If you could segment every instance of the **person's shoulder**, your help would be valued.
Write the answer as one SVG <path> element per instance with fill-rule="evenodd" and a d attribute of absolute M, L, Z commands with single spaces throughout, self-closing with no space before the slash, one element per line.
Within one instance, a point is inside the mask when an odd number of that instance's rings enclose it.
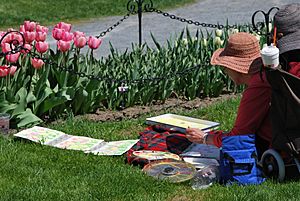
<path fill-rule="evenodd" d="M 271 87 L 266 77 L 266 75 L 265 71 L 260 71 L 262 72 L 258 72 L 254 74 L 253 74 L 250 80 L 248 87 L 265 87 L 269 88 Z"/>

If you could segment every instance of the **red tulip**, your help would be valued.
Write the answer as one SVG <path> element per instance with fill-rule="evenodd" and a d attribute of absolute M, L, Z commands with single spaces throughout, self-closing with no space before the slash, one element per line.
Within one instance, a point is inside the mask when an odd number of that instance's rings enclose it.
<path fill-rule="evenodd" d="M 99 47 L 102 42 L 102 40 L 97 38 L 93 36 L 90 36 L 88 40 L 88 44 L 91 49 L 97 49 Z"/>
<path fill-rule="evenodd" d="M 31 62 L 32 66 L 36 69 L 40 69 L 44 64 L 43 60 L 35 58 L 31 58 Z"/>
<path fill-rule="evenodd" d="M 8 69 L 6 65 L 4 66 L 0 66 L 0 77 L 4 77 L 8 75 Z"/>
<path fill-rule="evenodd" d="M 20 54 L 20 52 L 14 54 L 10 54 L 6 55 L 6 60 L 11 63 L 16 63 L 18 61 Z"/>
<path fill-rule="evenodd" d="M 69 50 L 71 46 L 71 42 L 69 41 L 65 41 L 59 40 L 57 43 L 58 49 L 63 52 L 65 52 Z"/>
<path fill-rule="evenodd" d="M 78 48 L 82 48 L 86 45 L 87 41 L 86 37 L 82 36 L 77 36 L 79 37 L 75 37 L 74 40 L 74 45 Z"/>
<path fill-rule="evenodd" d="M 45 53 L 49 48 L 49 44 L 47 42 L 43 42 L 39 41 L 41 42 L 36 42 L 35 46 L 36 50 L 40 53 Z"/>

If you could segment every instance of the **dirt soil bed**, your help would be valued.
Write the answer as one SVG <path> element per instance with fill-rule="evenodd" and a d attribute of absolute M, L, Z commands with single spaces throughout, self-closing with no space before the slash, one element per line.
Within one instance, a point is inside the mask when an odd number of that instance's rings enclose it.
<path fill-rule="evenodd" d="M 125 119 L 129 119 L 136 118 L 142 115 L 149 113 L 156 113 L 160 111 L 168 110 L 168 112 L 179 110 L 189 110 L 206 107 L 219 101 L 226 100 L 237 97 L 237 94 L 227 94 L 214 98 L 206 98 L 202 99 L 198 98 L 190 101 L 174 98 L 167 99 L 165 103 L 161 103 L 157 102 L 149 106 L 135 106 L 118 111 L 113 111 L 109 110 L 103 111 L 97 110 L 95 114 L 87 114 L 80 117 L 94 121 L 100 122 L 109 121 L 117 121 Z"/>

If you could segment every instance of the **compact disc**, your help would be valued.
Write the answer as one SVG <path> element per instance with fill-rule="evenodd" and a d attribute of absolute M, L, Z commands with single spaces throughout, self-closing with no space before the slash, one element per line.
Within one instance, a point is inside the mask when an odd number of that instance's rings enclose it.
<path fill-rule="evenodd" d="M 155 160 L 172 159 L 177 160 L 181 160 L 180 156 L 177 155 L 169 152 L 158 151 L 148 150 L 142 150 L 138 151 L 134 151 L 133 154 L 133 155 L 139 158 L 145 159 L 151 161 Z"/>
<path fill-rule="evenodd" d="M 174 161 L 155 161 L 151 162 L 144 167 L 143 170 L 146 174 L 155 178 L 163 180 L 166 180 L 170 182 L 175 183 L 183 182 L 189 180 L 193 178 L 196 172 L 196 171 L 195 167 L 191 164 L 187 163 L 183 161 L 176 161 L 172 160 Z"/>

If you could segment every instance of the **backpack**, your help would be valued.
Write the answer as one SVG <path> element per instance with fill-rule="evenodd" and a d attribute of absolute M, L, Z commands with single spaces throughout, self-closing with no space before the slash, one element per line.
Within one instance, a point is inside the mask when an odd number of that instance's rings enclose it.
<path fill-rule="evenodd" d="M 255 135 L 250 135 L 226 136 L 222 137 L 222 148 L 220 152 L 220 179 L 221 183 L 225 184 L 229 184 L 236 183 L 242 185 L 255 184 L 259 184 L 266 180 L 262 176 L 262 172 L 257 165 L 257 153 L 255 145 Z"/>

